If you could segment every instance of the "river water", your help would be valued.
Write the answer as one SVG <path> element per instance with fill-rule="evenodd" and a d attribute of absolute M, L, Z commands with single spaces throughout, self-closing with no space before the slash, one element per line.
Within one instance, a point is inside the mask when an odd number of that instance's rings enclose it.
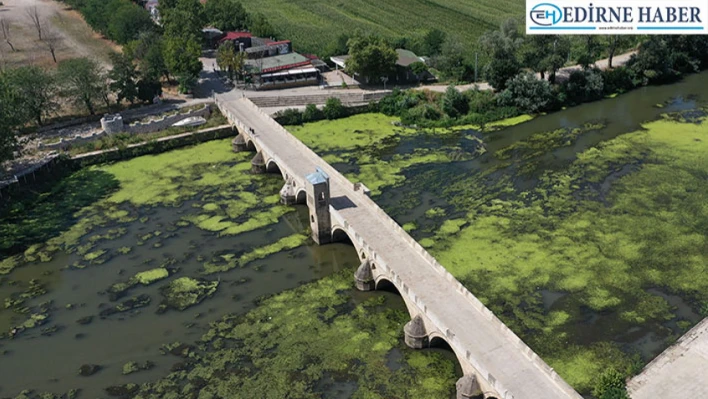
<path fill-rule="evenodd" d="M 279 176 L 249 176 L 247 155 L 228 155 L 228 140 L 173 152 L 188 159 L 171 174 L 157 165 L 169 159 L 149 156 L 98 169 L 116 176 L 122 185 L 115 197 L 108 195 L 71 220 L 69 225 L 93 215 L 114 214 L 89 228 L 78 240 L 51 252 L 51 261 L 19 260 L 20 266 L 0 278 L 0 297 L 7 301 L 38 286 L 47 292 L 0 310 L 0 333 L 21 325 L 32 314 L 48 314 L 47 323 L 0 339 L 0 397 L 13 397 L 25 389 L 58 393 L 81 388 L 80 397 L 106 397 L 105 387 L 160 380 L 174 370 L 175 359 L 161 353 L 160 346 L 174 342 L 191 343 L 202 341 L 211 324 L 230 314 L 241 315 L 264 308 L 263 298 L 286 292 L 304 284 L 350 275 L 359 263 L 355 251 L 345 244 L 318 246 L 302 239 L 282 250 L 267 246 L 307 234 L 307 214 L 303 205 L 269 214 L 281 182 Z M 708 74 L 703 73 L 669 86 L 643 88 L 611 99 L 575 107 L 493 132 L 466 130 L 443 136 L 424 134 L 401 135 L 373 148 L 341 148 L 313 145 L 320 152 L 341 158 L 333 164 L 343 172 L 358 175 L 369 186 L 381 186 L 374 199 L 402 225 L 415 224 L 410 233 L 419 240 L 432 240 L 431 251 L 446 260 L 447 249 L 456 245 L 476 246 L 440 234 L 446 220 L 466 220 L 467 225 L 485 211 L 478 205 L 494 198 L 509 200 L 540 185 L 544 174 L 566 170 L 585 150 L 633 131 L 669 112 L 697 110 L 708 98 Z M 552 333 L 565 337 L 564 346 L 571 347 L 611 342 L 627 355 L 638 353 L 644 363 L 665 348 L 671 337 L 683 332 L 678 322 L 696 323 L 700 318 L 696 305 L 684 296 L 656 284 L 645 289 L 654 297 L 663 297 L 673 310 L 671 317 L 646 323 L 628 323 L 609 308 L 599 312 L 576 300 L 571 291 L 539 284 L 524 303 L 514 305 L 542 318 L 558 310 L 573 319 Z M 407 373 L 421 380 L 432 370 L 419 365 L 400 341 L 404 316 L 398 315 L 389 326 L 378 325 L 377 333 L 395 336 L 376 359 L 350 359 L 350 372 L 331 367 L 308 388 L 324 398 L 350 397 L 373 374 L 360 363 L 384 365 L 392 374 Z M 215 293 L 196 306 L 155 314 L 164 298 L 164 283 L 174 280 L 173 275 L 219 282 Z M 527 318 L 510 313 L 502 294 L 483 287 L 482 279 L 469 279 L 458 267 L 454 273 L 543 355 L 549 348 Z M 419 150 L 443 151 L 446 158 L 405 164 L 397 175 L 406 182 L 379 184 L 365 172 L 368 156 L 391 164 L 400 157 L 417 157 Z M 405 308 L 394 293 L 358 293 L 350 288 L 336 291 L 349 304 L 338 311 L 344 320 L 357 313 L 354 307 L 383 296 L 386 304 L 365 308 L 374 313 L 392 309 L 401 313 Z M 125 189 L 134 183 L 121 165 L 127 170 L 154 176 L 155 185 L 186 192 L 176 201 L 153 201 L 143 192 Z M 127 281 L 133 274 L 163 266 L 170 268 L 170 279 L 146 286 L 137 284 L 123 298 L 113 298 L 106 292 L 114 284 Z M 427 383 L 445 385 L 445 395 L 417 397 L 442 397 L 452 394 L 454 379 L 460 376 L 459 370 L 444 369 L 454 364 L 454 356 L 444 351 L 432 351 L 444 377 Z M 146 306 L 102 316 L 101 312 L 129 298 L 143 295 L 151 299 Z M 561 142 L 543 142 L 541 147 L 513 147 L 517 143 L 528 143 L 536 134 L 566 129 Z M 585 355 L 601 359 L 608 351 L 594 349 L 589 354 L 580 350 L 557 362 L 592 363 Z M 154 362 L 151 369 L 123 376 L 121 370 L 126 362 Z M 90 377 L 78 375 L 80 365 L 99 364 L 102 369 Z M 262 255 L 235 265 L 228 263 L 258 248 L 265 248 Z M 207 179 L 212 164 L 221 178 L 236 179 L 227 183 Z M 369 389 L 402 398 L 381 383 Z M 243 193 L 272 200 L 261 204 Z M 615 180 L 609 179 L 600 191 L 607 193 Z M 486 152 L 480 156 L 476 140 L 483 142 Z M 236 367 L 250 368 L 255 358 Z M 630 168 L 616 175 L 616 180 L 635 169 Z M 89 316 L 93 317 L 87 325 L 76 322 Z M 328 342 L 328 335 L 320 330 L 321 342 Z M 574 128 L 583 129 L 579 134 L 567 135 Z M 221 234 L 236 225 L 235 234 Z M 580 378 L 574 385 L 588 389 Z M 477 270 L 493 277 L 494 270 Z M 255 228 L 239 228 L 253 221 Z M 248 397 L 246 389 L 235 397 Z M 107 209 L 112 200 L 120 204 Z M 306 130 L 294 134 L 304 137 Z"/>

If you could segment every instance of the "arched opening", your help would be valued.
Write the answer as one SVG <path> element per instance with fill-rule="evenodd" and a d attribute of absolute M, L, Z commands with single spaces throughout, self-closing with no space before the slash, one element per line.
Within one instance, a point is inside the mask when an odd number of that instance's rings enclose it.
<path fill-rule="evenodd" d="M 248 151 L 257 151 L 256 147 L 252 140 L 247 140 L 246 143 L 246 147 Z"/>
<path fill-rule="evenodd" d="M 353 245 L 353 242 L 349 236 L 343 229 L 339 228 L 335 228 L 332 232 L 332 242 L 335 242 L 348 244 Z"/>
<path fill-rule="evenodd" d="M 267 162 L 266 167 L 266 172 L 269 173 L 277 173 L 282 175 L 282 173 L 277 163 L 272 160 L 271 160 Z"/>
<path fill-rule="evenodd" d="M 442 336 L 434 334 L 429 338 L 427 350 L 433 351 L 439 353 L 443 357 L 453 362 L 455 366 L 455 373 L 458 378 L 460 378 L 464 375 L 460 361 L 460 359 L 451 347 L 446 339 Z M 475 397 L 475 399 L 484 399 L 480 396 L 479 398 Z"/>
<path fill-rule="evenodd" d="M 436 336 L 429 340 L 429 347 L 432 348 L 436 348 L 441 349 L 448 350 L 452 352 L 452 349 L 448 343 L 444 338 L 437 336 Z"/>
<path fill-rule="evenodd" d="M 401 295 L 399 291 L 393 283 L 389 280 L 385 278 L 382 278 L 376 282 L 376 290 L 379 291 L 383 291 L 393 293 L 400 296 Z M 371 264 L 372 269 L 376 268 L 375 267 L 373 263 L 371 263 Z"/>
<path fill-rule="evenodd" d="M 297 192 L 296 197 L 296 203 L 301 204 L 307 203 L 306 202 L 306 194 L 305 190 L 301 190 Z"/>

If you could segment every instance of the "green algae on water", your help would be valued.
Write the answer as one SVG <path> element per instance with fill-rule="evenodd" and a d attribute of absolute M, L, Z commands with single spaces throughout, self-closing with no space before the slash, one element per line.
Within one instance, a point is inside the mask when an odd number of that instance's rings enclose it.
<path fill-rule="evenodd" d="M 161 287 L 161 291 L 164 298 L 163 305 L 178 310 L 183 310 L 187 308 L 198 304 L 215 293 L 219 284 L 219 281 L 209 281 L 202 279 L 196 279 L 188 277 L 182 277 L 172 281 L 165 286 Z"/>

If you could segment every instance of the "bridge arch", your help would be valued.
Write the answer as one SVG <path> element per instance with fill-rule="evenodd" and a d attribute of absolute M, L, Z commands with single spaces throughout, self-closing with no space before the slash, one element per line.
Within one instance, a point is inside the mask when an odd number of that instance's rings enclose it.
<path fill-rule="evenodd" d="M 281 170 L 278 164 L 273 159 L 269 159 L 266 163 L 266 172 L 269 173 L 277 173 L 282 175 L 285 180 L 286 178 L 285 174 L 281 171 Z"/>
<path fill-rule="evenodd" d="M 358 255 L 360 260 L 362 261 L 367 258 L 364 254 L 364 249 L 359 246 L 357 241 L 350 234 L 344 227 L 337 225 L 333 225 L 331 232 L 331 242 L 337 242 L 344 243 L 352 245 L 356 251 Z M 302 189 L 303 200 L 306 193 Z M 300 192 L 297 193 L 299 199 L 299 195 L 300 197 Z"/>
<path fill-rule="evenodd" d="M 257 150 L 257 148 L 254 142 L 249 138 L 247 138 L 246 141 L 246 148 L 248 151 L 252 151 L 256 152 Z"/>

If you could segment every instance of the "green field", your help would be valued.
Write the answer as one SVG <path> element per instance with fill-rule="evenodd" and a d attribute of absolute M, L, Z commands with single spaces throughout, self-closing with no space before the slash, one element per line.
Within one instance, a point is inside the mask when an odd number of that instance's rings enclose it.
<path fill-rule="evenodd" d="M 262 0 L 255 2 L 246 2 L 244 5 L 249 12 L 257 12 L 265 15 L 278 32 L 280 37 L 292 41 L 296 51 L 319 53 L 329 44 L 335 41 L 339 34 L 352 34 L 358 29 L 364 32 L 377 33 L 389 38 L 413 37 L 434 28 L 459 36 L 466 43 L 472 43 L 487 30 L 497 28 L 504 19 L 511 16 L 523 16 L 524 2 L 517 0 L 502 0 L 498 1 L 486 0 L 351 0 L 347 1 L 309 0 Z"/>

